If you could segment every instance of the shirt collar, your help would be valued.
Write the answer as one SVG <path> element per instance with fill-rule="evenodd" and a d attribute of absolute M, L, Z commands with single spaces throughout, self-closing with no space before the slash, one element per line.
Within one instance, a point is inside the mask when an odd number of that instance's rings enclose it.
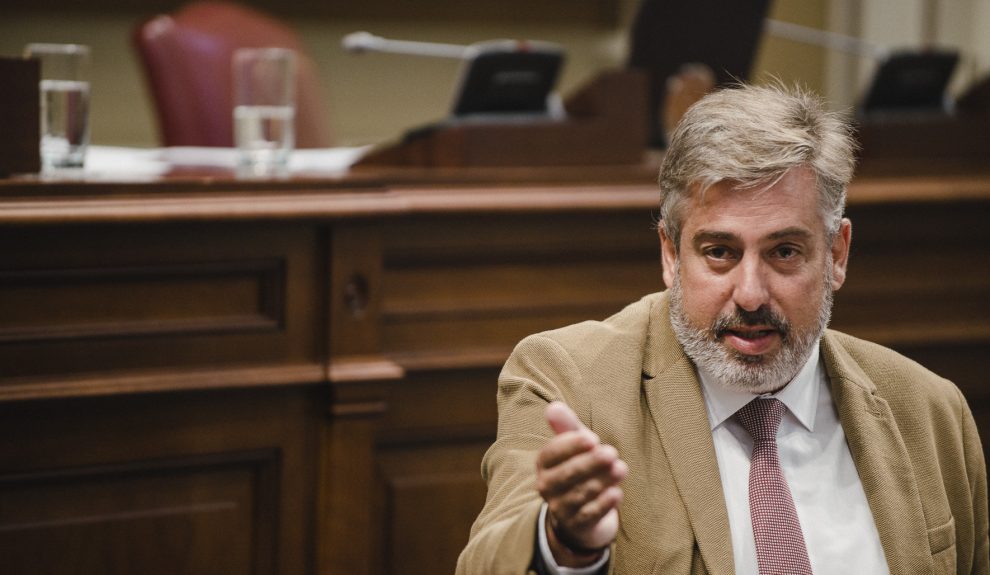
<path fill-rule="evenodd" d="M 814 431 L 814 424 L 817 411 L 819 390 L 821 386 L 816 384 L 824 377 L 824 371 L 820 363 L 819 345 L 815 345 L 806 362 L 792 381 L 779 391 L 773 394 L 765 394 L 766 397 L 773 397 L 781 401 L 801 424 L 810 431 Z M 760 395 L 732 390 L 718 383 L 714 376 L 698 368 L 698 373 L 705 399 L 710 425 L 712 430 L 721 425 L 741 408 Z"/>

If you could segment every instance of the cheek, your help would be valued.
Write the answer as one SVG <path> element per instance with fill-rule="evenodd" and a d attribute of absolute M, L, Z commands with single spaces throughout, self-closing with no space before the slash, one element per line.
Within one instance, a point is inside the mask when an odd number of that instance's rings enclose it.
<path fill-rule="evenodd" d="M 773 292 L 773 300 L 790 322 L 803 325 L 817 320 L 818 313 L 823 293 L 823 278 L 817 275 L 813 277 L 805 278 L 800 281 L 784 282 Z"/>
<path fill-rule="evenodd" d="M 683 273 L 682 266 L 681 282 L 684 307 L 686 313 L 696 325 L 708 325 L 721 314 L 733 310 L 731 285 L 724 278 L 703 274 Z"/>

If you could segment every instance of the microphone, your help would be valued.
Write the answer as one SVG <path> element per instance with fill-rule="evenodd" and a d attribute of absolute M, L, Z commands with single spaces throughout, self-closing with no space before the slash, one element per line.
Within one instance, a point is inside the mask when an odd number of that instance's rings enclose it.
<path fill-rule="evenodd" d="M 392 40 L 377 36 L 365 31 L 358 31 L 346 35 L 342 40 L 342 46 L 345 50 L 355 53 L 375 52 L 463 59 L 467 57 L 469 46 L 443 43 L 412 41 Z"/>
<path fill-rule="evenodd" d="M 782 21 L 770 19 L 765 19 L 765 28 L 769 34 L 790 40 L 853 54 L 862 57 L 871 57 L 878 60 L 882 60 L 888 57 L 890 52 L 887 48 L 859 38 Z"/>
<path fill-rule="evenodd" d="M 551 42 L 528 40 L 494 40 L 478 42 L 468 45 L 386 39 L 364 31 L 349 33 L 342 40 L 342 47 L 350 53 L 376 52 L 458 59 L 463 61 L 461 75 L 452 113 L 454 118 L 496 118 L 502 122 L 512 116 L 524 118 L 528 121 L 538 118 L 557 118 L 563 116 L 563 108 L 553 90 L 564 56 L 562 48 Z"/>
<path fill-rule="evenodd" d="M 878 66 L 864 97 L 858 107 L 859 113 L 868 114 L 898 110 L 935 110 L 943 112 L 951 111 L 951 102 L 945 93 L 959 59 L 959 52 L 949 49 L 933 49 L 893 51 L 883 46 L 854 37 L 775 20 L 767 19 L 765 23 L 767 32 L 773 35 L 796 41 L 849 53 L 862 57 L 870 57 L 878 61 Z"/>
<path fill-rule="evenodd" d="M 478 42 L 469 45 L 388 39 L 363 31 L 348 34 L 342 38 L 342 47 L 349 52 L 358 53 L 372 52 L 424 56 L 441 57 L 465 60 L 471 60 L 487 54 L 545 54 L 562 55 L 562 48 L 558 45 L 550 42 L 530 40 L 493 40 Z"/>

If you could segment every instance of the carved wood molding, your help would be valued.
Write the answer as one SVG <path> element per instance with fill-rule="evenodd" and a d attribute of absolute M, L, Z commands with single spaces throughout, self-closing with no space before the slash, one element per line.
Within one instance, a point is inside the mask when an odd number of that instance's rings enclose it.
<path fill-rule="evenodd" d="M 0 270 L 0 294 L 6 301 L 0 303 L 0 343 L 52 342 L 66 340 L 117 337 L 122 338 L 171 335 L 176 336 L 273 331 L 281 329 L 285 322 L 285 262 L 279 259 L 170 265 L 123 266 L 108 268 L 80 268 L 13 270 Z M 156 309 L 165 303 L 158 295 L 169 286 L 194 290 L 209 288 L 213 291 L 231 290 L 230 282 L 240 282 L 254 293 L 247 308 L 222 315 L 171 317 Z M 53 312 L 44 305 L 45 299 L 35 299 L 32 294 L 59 293 L 63 300 L 71 300 L 72 292 L 98 286 L 108 291 L 102 318 L 86 317 L 90 306 L 84 306 L 74 313 Z M 31 311 L 28 317 L 21 318 L 25 310 L 5 308 L 19 303 Z M 146 297 L 130 297 L 153 285 L 155 290 Z M 122 299 L 134 302 L 116 311 L 110 311 Z M 48 320 L 39 322 L 46 314 L 51 315 Z"/>
<path fill-rule="evenodd" d="M 141 393 L 155 393 L 180 391 L 317 384 L 325 382 L 325 367 L 319 364 L 302 364 L 296 365 L 253 367 L 235 367 L 205 370 L 176 370 L 165 372 L 151 372 L 94 374 L 68 377 L 47 377 L 13 378 L 0 380 L 0 402 L 60 398 L 102 396 Z"/>

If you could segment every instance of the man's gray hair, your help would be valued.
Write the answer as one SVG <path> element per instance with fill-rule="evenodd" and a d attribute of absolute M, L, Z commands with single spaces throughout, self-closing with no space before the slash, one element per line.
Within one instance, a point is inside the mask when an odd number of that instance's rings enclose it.
<path fill-rule="evenodd" d="M 688 110 L 674 131 L 660 169 L 661 216 L 667 235 L 678 249 L 685 207 L 693 192 L 702 193 L 713 185 L 728 180 L 744 187 L 771 186 L 792 167 L 809 166 L 816 176 L 820 209 L 829 239 L 838 231 L 845 204 L 847 186 L 852 177 L 855 165 L 855 145 L 849 124 L 843 115 L 830 112 L 820 98 L 803 89 L 785 87 L 778 83 L 768 86 L 740 85 L 720 90 L 706 96 Z"/>

